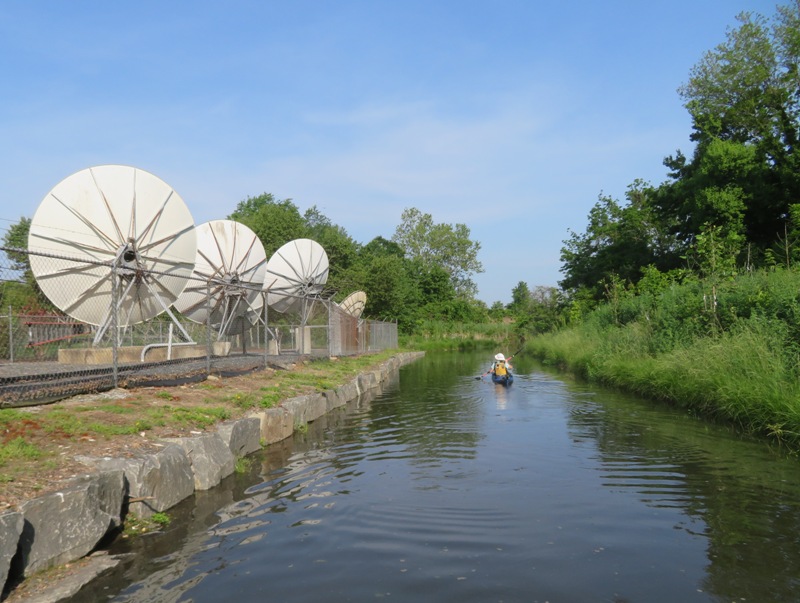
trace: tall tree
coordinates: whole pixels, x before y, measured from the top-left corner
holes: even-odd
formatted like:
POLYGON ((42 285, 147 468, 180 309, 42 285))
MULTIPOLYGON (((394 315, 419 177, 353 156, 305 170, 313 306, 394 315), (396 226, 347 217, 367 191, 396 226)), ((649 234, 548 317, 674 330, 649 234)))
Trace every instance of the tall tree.
POLYGON ((736 17, 741 26, 727 30, 727 39, 713 50, 706 52, 700 61, 691 69, 689 81, 678 89, 693 120, 694 133, 691 137, 702 144, 715 138, 740 142, 759 142, 783 136, 780 117, 787 105, 788 95, 779 70, 780 65, 766 19, 758 14, 742 13, 736 17))
POLYGON ((668 238, 663 236, 663 229, 654 216, 650 204, 652 196, 652 187, 641 181, 636 181, 626 192, 627 205, 623 205, 611 197, 602 195, 589 213, 587 229, 582 235, 572 231, 561 250, 562 272, 566 277, 559 284, 566 290, 588 289, 595 299, 602 299, 604 292, 603 283, 614 276, 631 283, 637 282, 645 266, 663 261, 671 247, 668 238))
POLYGON ((431 214, 424 214, 416 208, 407 208, 402 213, 401 224, 397 227, 392 240, 403 247, 408 258, 418 260, 427 266, 441 266, 448 274, 457 293, 466 298, 473 298, 478 289, 472 279, 473 274, 483 272, 483 267, 477 256, 481 246, 479 242, 471 240, 469 228, 464 224, 455 224, 435 223, 431 214))
POLYGON ((362 288, 367 296, 367 302, 365 310, 366 315, 387 320, 397 320, 400 329, 405 332, 410 332, 414 326, 414 312, 419 304, 418 293, 408 272, 405 260, 395 255, 375 255, 365 259, 364 264, 364 274, 365 278, 362 288))
MULTIPOLYGON (((797 71, 800 60, 800 2, 795 1, 780 8, 772 25, 762 16, 744 12, 737 17, 740 26, 728 30, 725 42, 705 54, 690 72, 689 81, 678 90, 694 122, 692 138, 697 143, 691 163, 668 158, 668 165, 679 168, 672 174, 689 183, 688 204, 698 202, 700 188, 714 187, 728 197, 737 196, 744 205, 744 232, 747 240, 761 250, 768 248, 784 231, 790 205, 800 199, 800 157, 797 152, 800 108, 800 76, 797 71), (716 181, 706 186, 702 180, 715 171, 716 181)), ((698 234, 697 224, 722 225, 721 221, 710 221, 700 218, 691 226, 691 235, 698 234)), ((690 213, 690 208, 684 207, 682 213, 690 213)))
POLYGON ((512 300, 508 307, 509 311, 513 314, 522 314, 527 310, 531 302, 531 292, 526 282, 520 280, 517 285, 512 290, 512 300))

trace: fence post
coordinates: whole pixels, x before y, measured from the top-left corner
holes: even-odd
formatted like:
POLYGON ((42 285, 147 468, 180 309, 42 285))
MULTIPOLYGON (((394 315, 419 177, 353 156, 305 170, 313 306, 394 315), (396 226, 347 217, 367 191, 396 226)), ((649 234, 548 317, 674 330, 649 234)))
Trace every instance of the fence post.
POLYGON ((114 388, 118 388, 118 298, 117 264, 113 263, 111 269, 111 320, 112 342, 112 358, 113 384, 114 388))
POLYGON ((8 317, 9 339, 9 358, 11 363, 15 362, 14 361, 14 345, 13 327, 12 308, 10 304, 8 307, 8 317))
POLYGON ((333 349, 333 328, 332 307, 330 299, 327 299, 322 301, 325 304, 328 315, 327 335, 328 345, 328 358, 334 356, 333 349))
POLYGON ((211 375, 211 357, 212 353, 211 330, 211 293, 210 280, 206 280, 206 339, 207 346, 206 355, 206 367, 207 375, 211 375))
POLYGON ((269 346, 268 335, 269 337, 268 323, 267 294, 264 290, 261 292, 263 303, 263 316, 264 332, 263 336, 264 346, 264 368, 267 368, 268 364, 269 346))

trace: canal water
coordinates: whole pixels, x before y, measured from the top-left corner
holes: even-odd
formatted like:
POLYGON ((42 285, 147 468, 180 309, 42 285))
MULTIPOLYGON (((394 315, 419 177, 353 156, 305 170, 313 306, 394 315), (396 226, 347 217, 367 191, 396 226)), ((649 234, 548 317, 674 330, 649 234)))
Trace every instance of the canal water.
POLYGON ((170 511, 173 521, 164 533, 119 541, 111 552, 128 555, 117 570, 83 590, 73 601, 168 602, 331 602, 387 600, 422 602, 629 602, 724 601, 775 602, 800 600, 800 460, 674 409, 580 383, 542 368, 523 356, 516 360, 516 381, 509 389, 475 378, 487 369, 490 354, 432 354, 402 369, 398 379, 380 393, 312 423, 307 431, 252 457, 251 468, 170 511))

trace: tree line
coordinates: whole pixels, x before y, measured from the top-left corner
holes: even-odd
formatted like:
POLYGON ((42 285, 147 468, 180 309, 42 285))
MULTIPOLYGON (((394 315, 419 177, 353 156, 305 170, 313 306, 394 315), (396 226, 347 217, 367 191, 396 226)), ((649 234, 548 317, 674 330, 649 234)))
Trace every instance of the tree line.
POLYGON ((368 295, 364 316, 397 321, 401 332, 412 333, 423 321, 465 322, 483 322, 487 316, 487 306, 475 298, 477 288, 472 277, 484 270, 478 258, 480 243, 471 239, 469 228, 463 224, 436 223, 431 215, 413 207, 405 209, 391 239, 378 236, 365 244, 358 243, 340 226, 333 223, 314 206, 302 213, 291 199, 277 200, 271 193, 264 194, 241 201, 229 218, 244 224, 254 231, 264 245, 268 259, 282 244, 297 238, 311 238, 326 250, 330 265, 325 294, 338 302, 354 291, 362 290, 368 295))

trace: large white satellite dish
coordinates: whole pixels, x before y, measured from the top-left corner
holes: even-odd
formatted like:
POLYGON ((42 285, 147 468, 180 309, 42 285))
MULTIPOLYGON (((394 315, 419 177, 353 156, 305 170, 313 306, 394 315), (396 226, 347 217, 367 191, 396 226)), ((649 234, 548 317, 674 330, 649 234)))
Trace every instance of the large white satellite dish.
POLYGON ((347 313, 357 318, 360 317, 365 307, 367 298, 366 293, 362 291, 355 291, 348 296, 338 305, 347 313))
POLYGON ((297 309, 304 299, 319 295, 323 289, 328 277, 329 266, 327 254, 320 244, 310 239, 301 238, 290 241, 278 249, 268 261, 264 284, 268 292, 267 303, 277 311, 283 313, 297 309))
POLYGON ((263 305, 262 289, 267 262, 264 247, 255 233, 245 225, 229 220, 213 220, 197 226, 197 253, 192 281, 179 297, 174 307, 188 318, 203 325, 208 321, 221 337, 230 334, 238 334, 258 321, 263 305))
POLYGON ((96 342, 112 323, 113 298, 117 300, 117 326, 124 326, 147 320, 169 309, 184 288, 193 268, 196 250, 196 237, 193 219, 184 201, 172 188, 153 174, 130 166, 102 165, 76 172, 56 185, 41 202, 31 222, 28 242, 31 268, 39 286, 54 305, 77 320, 99 326, 96 342), (61 257, 36 256, 36 251, 61 257), (112 277, 115 272, 118 278, 116 284, 112 277))

